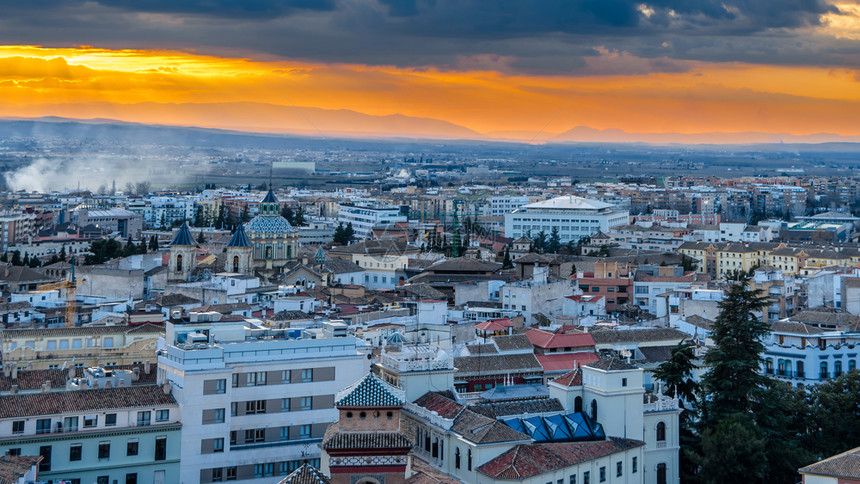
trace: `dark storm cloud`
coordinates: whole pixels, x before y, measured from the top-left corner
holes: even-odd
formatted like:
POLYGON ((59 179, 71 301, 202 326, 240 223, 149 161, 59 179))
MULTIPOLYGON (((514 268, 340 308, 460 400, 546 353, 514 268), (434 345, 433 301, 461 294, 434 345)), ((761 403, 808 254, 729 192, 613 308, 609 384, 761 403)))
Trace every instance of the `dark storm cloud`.
POLYGON ((598 47, 657 60, 647 67, 675 72, 686 67, 670 60, 689 60, 848 65, 856 65, 856 42, 831 38, 812 38, 804 27, 816 26, 821 15, 835 10, 823 0, 679 0, 630 1, 617 0, 545 1, 505 0, 248 0, 116 0, 76 1, 38 0, 12 3, 0 15, 0 42, 54 45, 86 44, 117 47, 188 47, 215 53, 221 48, 251 49, 280 56, 326 61, 454 68, 470 65, 463 59, 491 55, 515 59, 507 64, 514 70, 567 73, 582 70, 598 47))

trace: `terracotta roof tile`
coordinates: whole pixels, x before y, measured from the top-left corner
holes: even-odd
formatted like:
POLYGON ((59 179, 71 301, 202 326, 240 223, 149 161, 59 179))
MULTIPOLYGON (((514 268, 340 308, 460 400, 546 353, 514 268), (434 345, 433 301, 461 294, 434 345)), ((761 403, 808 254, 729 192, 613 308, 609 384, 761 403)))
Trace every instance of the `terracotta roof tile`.
POLYGON ((477 471, 492 478, 506 480, 520 480, 546 473, 555 471, 641 446, 644 442, 628 439, 611 437, 605 441, 521 444, 511 449, 477 468, 477 471))
POLYGON ((0 418, 26 417, 40 415, 56 415, 72 411, 82 412, 128 408, 135 408, 165 405, 176 405, 175 399, 170 395, 165 393, 161 387, 153 385, 99 389, 11 395, 0 396, 0 418))

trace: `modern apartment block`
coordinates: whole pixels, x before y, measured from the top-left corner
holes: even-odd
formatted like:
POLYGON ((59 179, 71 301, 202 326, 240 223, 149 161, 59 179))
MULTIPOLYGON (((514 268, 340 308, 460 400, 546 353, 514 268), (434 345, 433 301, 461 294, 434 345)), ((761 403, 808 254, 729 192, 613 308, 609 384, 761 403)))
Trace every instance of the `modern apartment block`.
POLYGON ((156 385, 90 389, 13 394, 0 396, 0 455, 40 455, 38 474, 40 481, 57 483, 82 484, 165 484, 174 481, 179 472, 180 438, 179 408, 169 391, 156 385))
POLYGON ((192 313, 187 317, 171 318, 166 324, 166 338, 160 341, 158 382, 172 384, 173 394, 180 406, 182 420, 188 427, 183 435, 182 466, 176 482, 205 483, 232 480, 250 482, 273 482, 273 476, 286 476, 307 461, 318 466, 320 454, 319 444, 328 425, 337 420, 338 412, 334 407, 335 393, 368 373, 369 359, 356 348, 362 344, 353 337, 316 338, 304 335, 298 330, 276 330, 254 325, 243 318, 212 313, 192 313))

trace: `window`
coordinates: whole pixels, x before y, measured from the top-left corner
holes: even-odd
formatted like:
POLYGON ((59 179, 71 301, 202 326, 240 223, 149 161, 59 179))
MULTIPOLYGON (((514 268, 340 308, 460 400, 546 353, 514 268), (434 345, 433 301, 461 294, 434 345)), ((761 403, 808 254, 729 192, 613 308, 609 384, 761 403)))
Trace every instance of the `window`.
POLYGON ((86 415, 88 416, 84 416, 84 423, 83 427, 86 428, 93 428, 97 426, 98 424, 98 416, 96 415, 86 415))
POLYGON ((228 467, 226 470, 226 480, 228 481, 237 479, 237 467, 228 467))
POLYGON ((69 461, 82 461, 82 444, 71 444, 69 450, 69 461))
POLYGON ((162 436, 156 437, 155 444, 155 453, 154 460, 166 460, 166 447, 167 441, 166 443, 167 438, 162 436))
POLYGON ((303 369, 302 372, 301 376, 302 378, 302 382, 312 382, 313 380, 313 369, 303 369))
POLYGON ((234 387, 234 388, 239 386, 239 374, 233 374, 231 378, 231 386, 234 387))
POLYGON ((638 460, 636 456, 632 457, 631 468, 631 473, 637 473, 637 468, 638 460))
MULTIPOLYGON (((169 410, 167 409, 163 409, 161 410, 157 410, 156 413, 156 422, 164 422, 169 420, 169 410)), ((221 408, 222 418, 222 422, 223 420, 223 414, 224 410, 222 409, 221 408)))
POLYGON ((216 423, 224 423, 225 421, 225 411, 222 407, 221 409, 214 409, 213 416, 213 422, 216 423))
POLYGON ((621 461, 618 461, 616 465, 616 477, 621 477, 623 473, 623 465, 621 461))
POLYGON ((289 412, 290 410, 290 399, 288 398, 282 398, 281 401, 281 412, 289 412))
POLYGON ((24 432, 25 427, 25 423, 24 419, 19 421, 13 421, 12 432, 14 434, 20 434, 24 432))
POLYGON ((308 396, 304 396, 306 397, 301 397, 301 410, 311 410, 312 408, 312 397, 308 396))
POLYGON ((8 451, 10 456, 20 456, 21 454, 21 448, 9 448, 8 451))
POLYGON ((246 414, 251 414, 266 413, 266 400, 260 400, 252 401, 246 401, 246 414))
POLYGON ((266 372, 252 372, 247 374, 247 386, 262 386, 266 385, 266 372))
POLYGON ((265 429, 249 429, 245 431, 245 443, 250 443, 265 442, 265 429))
POLYGON ((583 474, 583 484, 590 484, 590 471, 585 471, 583 474))
POLYGON ((311 425, 305 424, 307 425, 304 425, 300 426, 300 433, 299 438, 302 439, 309 439, 311 436, 311 425))
POLYGON ((828 377, 828 366, 827 362, 823 361, 820 364, 820 379, 824 379, 828 377))
POLYGON ((455 467, 456 469, 460 469, 461 452, 460 451, 459 447, 458 446, 455 450, 455 467))
POLYGON ((221 468, 215 468, 211 469, 212 474, 211 475, 211 481, 214 482, 219 482, 223 481, 223 469, 221 468))
POLYGON ((101 441, 98 446, 98 459, 110 459, 110 441, 101 441))
POLYGON ((96 484, 109 484, 109 476, 98 476, 97 479, 96 484))
POLYGON ((657 465, 657 484, 667 484, 667 467, 665 463, 661 463, 657 465))
POLYGON ((627 378, 622 378, 622 387, 626 387, 627 385, 627 378))
POLYGON ((471 449, 468 449, 467 454, 467 470, 470 471, 472 470, 472 453, 471 449))
POLYGON ((125 480, 125 484, 137 484, 137 473, 127 473, 126 476, 125 480))
MULTIPOLYGON (((117 414, 113 413, 109 414, 105 414, 105 426, 115 426, 116 424, 117 414)), ((85 427, 87 426, 86 423, 86 417, 85 420, 85 427)))
POLYGON ((104 338, 103 347, 105 348, 109 348, 113 347, 113 338, 111 337, 106 337, 104 338))
POLYGON ((281 382, 284 383, 290 383, 291 379, 291 371, 289 370, 282 370, 281 373, 281 382))
POLYGON ((659 422, 656 427, 656 431, 657 439, 658 443, 666 440, 666 426, 664 422, 659 422))
POLYGON ((569 478, 569 484, 576 484, 577 480, 577 476, 575 475, 570 475, 569 478))
POLYGON ((837 360, 834 364, 834 378, 838 378, 842 373, 842 362, 837 360))
POLYGON ((289 440, 289 427, 281 427, 280 432, 280 440, 284 441, 285 440, 289 440))
POLYGON ((591 417, 593 420, 597 420, 597 409, 598 405, 596 400, 592 400, 591 405, 591 417))
POLYGON ((215 389, 214 393, 218 394, 222 394, 226 393, 226 379, 217 379, 219 380, 215 380, 215 389))
POLYGON ((270 477, 274 475, 274 463, 265 463, 261 464, 254 464, 254 478, 261 477, 270 477))
POLYGON ((127 441, 127 456, 137 456, 139 452, 139 446, 138 439, 134 438, 127 441))
POLYGON ((36 434, 43 434, 51 432, 51 419, 38 419, 36 427, 36 434))
POLYGON ((218 453, 224 452, 224 438, 215 438, 213 441, 213 452, 218 453))
POLYGON ((149 426, 151 422, 151 411, 138 411, 137 414, 137 426, 149 426))
POLYGON ((606 468, 605 466, 601 466, 599 470, 599 482, 605 482, 606 480, 606 468))
POLYGON ((40 448, 39 455, 43 458, 39 465, 39 472, 47 471, 51 471, 52 446, 41 446, 40 448))

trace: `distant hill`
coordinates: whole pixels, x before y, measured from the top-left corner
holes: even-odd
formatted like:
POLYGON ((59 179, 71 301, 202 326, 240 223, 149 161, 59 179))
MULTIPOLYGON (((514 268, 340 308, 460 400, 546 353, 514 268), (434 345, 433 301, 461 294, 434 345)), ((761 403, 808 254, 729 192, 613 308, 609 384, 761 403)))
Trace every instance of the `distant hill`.
POLYGON ((676 144, 731 144, 735 145, 789 143, 822 143, 845 142, 860 142, 860 136, 848 137, 830 133, 821 133, 806 135, 795 135, 784 133, 746 132, 665 133, 631 133, 618 129, 607 129, 601 130, 585 126, 579 126, 549 138, 551 142, 625 143, 676 144))
MULTIPOLYGON (((366 138, 397 137, 443 139, 482 139, 483 135, 467 128, 442 120, 397 114, 381 116, 362 113, 345 109, 334 110, 311 107, 297 107, 251 102, 219 103, 161 103, 148 102, 128 104, 100 103, 58 104, 33 108, 33 117, 39 117, 37 113, 50 112, 61 118, 112 120, 155 125, 187 126, 234 130, 247 132, 289 134, 331 137, 357 137, 366 138)), ((0 114, 9 111, 0 103, 0 114)), ((15 112, 25 109, 18 107, 15 112)))

